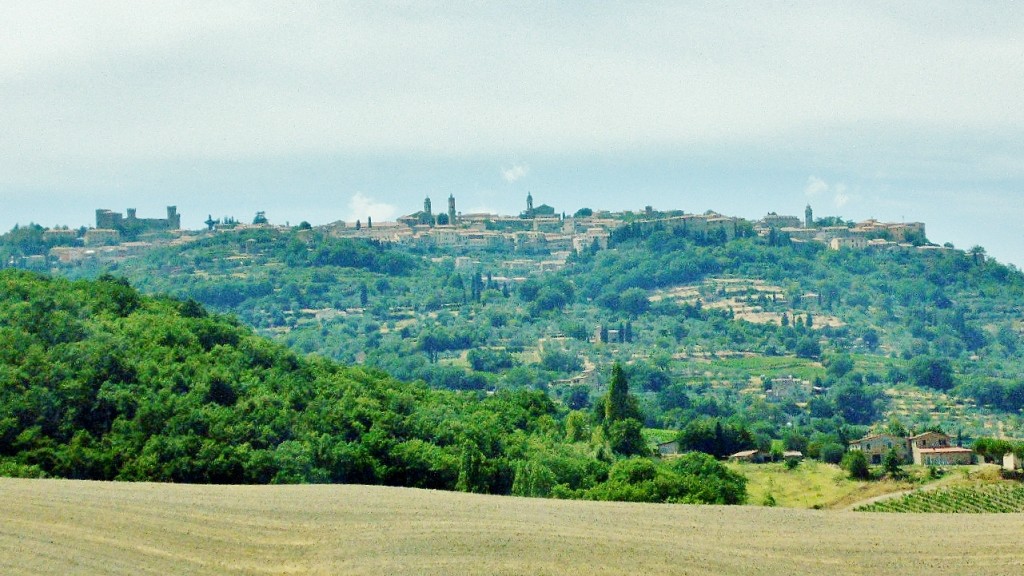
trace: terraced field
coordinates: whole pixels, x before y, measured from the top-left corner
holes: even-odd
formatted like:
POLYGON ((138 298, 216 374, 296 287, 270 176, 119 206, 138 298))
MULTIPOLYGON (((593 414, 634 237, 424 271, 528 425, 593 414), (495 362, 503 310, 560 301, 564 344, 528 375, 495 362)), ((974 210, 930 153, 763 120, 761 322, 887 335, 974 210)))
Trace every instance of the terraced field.
POLYGON ((880 501, 858 508, 857 511, 927 513, 1024 513, 1024 485, 1009 483, 992 484, 973 486, 957 486, 924 491, 916 491, 898 498, 880 501))
POLYGON ((204 486, 0 479, 0 574, 410 574, 822 574, 1016 574, 1024 568, 1019 539, 1024 532, 1024 514, 978 515, 910 515, 731 507, 572 502, 358 486, 204 486), (940 534, 964 545, 920 546, 920 534, 940 534))

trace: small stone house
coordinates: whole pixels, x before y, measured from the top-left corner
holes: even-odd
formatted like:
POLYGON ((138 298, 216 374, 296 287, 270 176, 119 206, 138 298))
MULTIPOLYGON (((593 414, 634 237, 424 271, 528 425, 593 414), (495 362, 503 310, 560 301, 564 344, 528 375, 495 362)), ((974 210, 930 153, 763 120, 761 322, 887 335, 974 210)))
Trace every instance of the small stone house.
POLYGON ((894 448, 902 461, 919 465, 970 465, 975 455, 972 449, 950 445, 950 436, 940 432, 929 431, 909 438, 904 438, 887 434, 874 434, 850 443, 849 449, 863 451, 869 462, 876 465, 881 464, 889 450, 894 448))
POLYGON ((968 465, 972 463, 974 453, 972 449, 960 447, 953 446, 949 447, 929 448, 922 448, 914 451, 914 463, 920 465, 968 465))
POLYGON ((798 402, 805 401, 809 398, 811 389, 810 383, 795 378, 791 376, 785 377, 777 377, 771 379, 771 387, 766 393, 766 399, 770 401, 789 402, 798 402))
POLYGON ((735 453, 729 456, 729 461, 734 461, 756 463, 761 463, 765 461, 765 454, 758 450, 754 449, 755 450, 746 450, 735 453))
POLYGON ((867 459, 870 464, 881 464, 885 456, 893 447, 902 461, 907 462, 911 460, 911 455, 907 439, 901 437, 888 434, 873 434, 849 443, 849 450, 858 450, 864 452, 867 459))
POLYGON ((1003 456, 1002 465, 1003 469, 1009 471, 1015 471, 1024 468, 1024 463, 1021 458, 1012 452, 1008 452, 1003 456))
POLYGON ((964 465, 971 464, 973 457, 973 449, 951 446, 949 436, 940 432, 929 431, 909 438, 908 443, 910 444, 914 465, 964 465))
POLYGON ((680 453, 679 441, 670 441, 668 442, 664 442, 657 444, 657 449, 660 456, 676 455, 680 453))

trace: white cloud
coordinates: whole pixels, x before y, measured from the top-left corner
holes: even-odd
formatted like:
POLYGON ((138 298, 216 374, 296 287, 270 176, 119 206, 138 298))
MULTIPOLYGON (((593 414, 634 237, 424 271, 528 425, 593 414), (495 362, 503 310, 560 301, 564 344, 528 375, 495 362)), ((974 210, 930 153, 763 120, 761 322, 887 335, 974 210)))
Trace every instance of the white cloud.
POLYGON ((836 208, 842 208, 849 202, 851 198, 847 192, 847 188, 844 184, 840 183, 835 185, 835 192, 834 201, 836 208))
POLYGON ((516 164, 508 168, 501 169, 502 176, 508 183, 513 183, 525 177, 529 172, 529 166, 525 164, 516 164))
MULTIPOLYGON (((885 4, 885 10, 853 3, 684 2, 631 4, 566 2, 488 3, 318 3, 170 0, 41 3, 27 0, 0 1, 0 113, 0 197, 7 209, 33 194, 59 206, 80 195, 136 190, 160 206, 159 186, 189 172, 181 166, 269 166, 262 174, 292 186, 270 166, 275 159, 323 159, 326 183, 299 176, 321 191, 369 189, 409 212, 429 190, 447 190, 456 182, 538 181, 530 187, 567 193, 587 188, 588 172, 558 173, 560 157, 594 165, 628 157, 624 163, 671 171, 670 157, 718 171, 695 176, 711 195, 731 185, 729 169, 737 158, 769 175, 777 161, 781 192, 792 193, 807 174, 804 192, 815 204, 858 205, 862 191, 891 182, 894 197, 944 181, 961 187, 990 186, 1016 201, 1024 174, 1024 108, 1018 104, 1024 89, 1024 5, 917 2, 885 4), (384 158, 408 158, 431 168, 388 184, 384 158), (346 160, 371 176, 347 180, 346 160), (454 174, 461 161, 474 165, 472 176, 454 174), (852 192, 839 191, 832 178, 849 182, 852 192), (546 168, 535 174, 518 158, 546 168)), ((394 217, 395 209, 362 195, 335 208, 354 219, 394 217)), ((219 194, 252 187, 219 172, 197 170, 194 177, 219 194)), ((521 210, 521 198, 485 200, 504 213, 521 210)), ((28 221, 38 214, 4 210, 0 217, 28 221)), ((598 208, 590 197, 561 201, 598 208)), ((271 207, 255 198, 253 210, 271 207)))
POLYGON ((397 215, 395 206, 387 203, 376 201, 361 192, 356 192, 349 200, 348 204, 349 214, 347 221, 352 222, 359 220, 365 223, 367 217, 371 217, 375 221, 381 222, 393 220, 397 215))
POLYGON ((827 191, 829 188, 828 184, 823 180, 813 175, 808 177, 807 184, 805 188, 805 194, 809 197, 813 197, 827 191))
POLYGON ((848 190, 848 186, 842 182, 837 182, 831 185, 823 179, 812 175, 808 177, 807 183, 805 187, 805 193, 808 198, 814 198, 826 193, 831 193, 834 204, 836 208, 842 208, 848 204, 852 198, 848 190))
POLYGON ((767 3, 582 7, 573 3, 538 3, 526 11, 490 2, 452 9, 331 3, 308 6, 269 2, 65 2, 50 10, 14 0, 0 4, 6 34, 0 36, 0 101, 5 119, 0 155, 15 169, 34 153, 69 158, 246 157, 278 154, 376 152, 486 153, 636 150, 637 142, 650 146, 749 145, 821 150, 815 137, 834 147, 849 142, 850 128, 863 128, 874 134, 928 127, 950 134, 1024 128, 1024 108, 1017 105, 1024 86, 1023 10, 959 8, 957 4, 909 6, 880 11, 832 3, 797 7, 767 3))

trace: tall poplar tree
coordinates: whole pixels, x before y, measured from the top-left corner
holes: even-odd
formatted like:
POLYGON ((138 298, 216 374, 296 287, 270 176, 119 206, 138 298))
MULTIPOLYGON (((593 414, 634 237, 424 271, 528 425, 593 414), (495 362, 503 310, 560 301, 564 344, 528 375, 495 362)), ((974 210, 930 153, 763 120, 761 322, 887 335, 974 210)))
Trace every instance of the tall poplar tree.
POLYGON ((635 397, 630 394, 628 382, 620 365, 616 363, 613 367, 609 391, 604 400, 605 415, 603 426, 611 448, 614 452, 625 455, 645 455, 648 451, 646 444, 642 436, 642 421, 638 402, 635 397))
POLYGON ((630 418, 639 419, 639 410, 637 400, 630 394, 628 382, 619 363, 613 365, 609 391, 605 399, 605 421, 609 423, 630 418))

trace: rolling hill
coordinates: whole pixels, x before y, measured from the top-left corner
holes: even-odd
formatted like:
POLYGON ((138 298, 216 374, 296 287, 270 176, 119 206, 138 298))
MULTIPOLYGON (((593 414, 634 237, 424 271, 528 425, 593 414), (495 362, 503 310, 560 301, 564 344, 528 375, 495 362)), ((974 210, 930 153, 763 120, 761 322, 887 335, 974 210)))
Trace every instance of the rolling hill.
POLYGON ((859 574, 1013 574, 1024 568, 1019 547, 1024 515, 882 515, 871 513, 803 511, 768 508, 604 503, 513 498, 396 488, 356 486, 218 486, 13 479, 0 479, 0 571, 6 574, 386 574, 532 574, 545 575, 608 574, 859 574))

